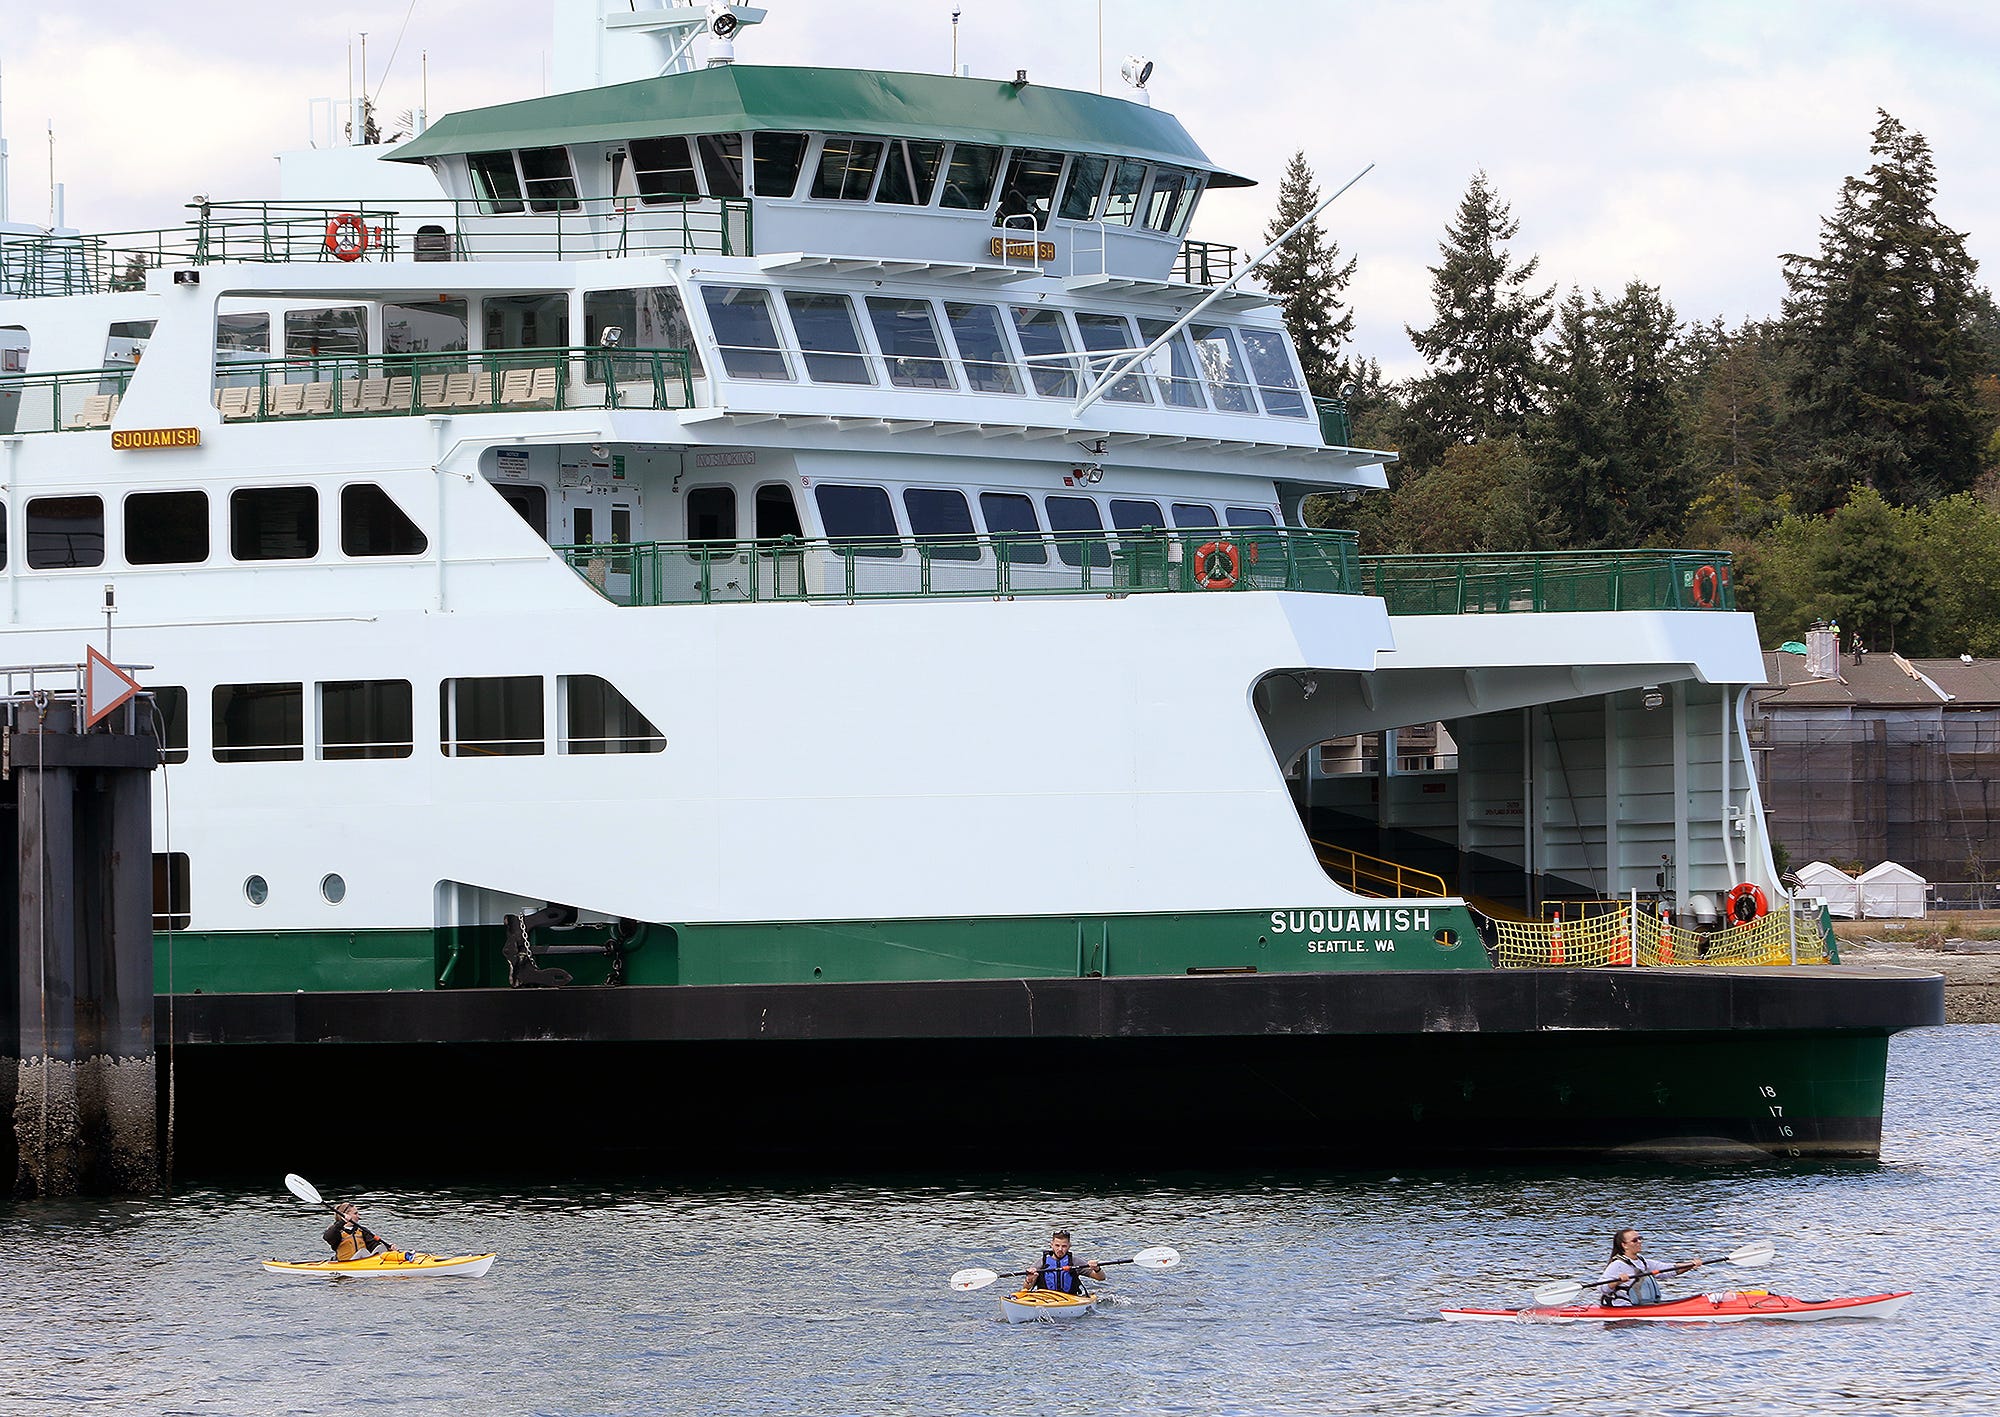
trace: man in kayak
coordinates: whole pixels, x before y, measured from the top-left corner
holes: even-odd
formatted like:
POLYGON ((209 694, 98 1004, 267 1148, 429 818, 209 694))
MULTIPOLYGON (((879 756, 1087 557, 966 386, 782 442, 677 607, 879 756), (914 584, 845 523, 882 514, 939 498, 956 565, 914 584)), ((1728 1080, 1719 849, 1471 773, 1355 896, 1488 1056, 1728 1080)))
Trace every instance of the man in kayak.
POLYGON ((1607 1307, 1630 1307, 1657 1304, 1664 1301, 1656 1275, 1675 1274, 1702 1267, 1700 1258, 1674 1266, 1655 1266, 1641 1257, 1642 1239, 1636 1230, 1628 1228, 1614 1233, 1611 1259, 1602 1275, 1605 1286, 1601 1304, 1607 1307))
POLYGON ((335 1206, 336 1219, 323 1233, 323 1238, 333 1249, 336 1262, 383 1254, 395 1248, 361 1224, 360 1213, 357 1206, 350 1201, 335 1206))
POLYGON ((1053 1233, 1049 1248, 1044 1253, 1039 1264, 1029 1277, 1025 1289, 1044 1289, 1067 1294, 1086 1294, 1080 1280, 1087 1278, 1101 1282, 1105 1278, 1102 1268, 1095 1262, 1079 1262, 1070 1253, 1071 1237, 1067 1230, 1058 1230, 1053 1233))

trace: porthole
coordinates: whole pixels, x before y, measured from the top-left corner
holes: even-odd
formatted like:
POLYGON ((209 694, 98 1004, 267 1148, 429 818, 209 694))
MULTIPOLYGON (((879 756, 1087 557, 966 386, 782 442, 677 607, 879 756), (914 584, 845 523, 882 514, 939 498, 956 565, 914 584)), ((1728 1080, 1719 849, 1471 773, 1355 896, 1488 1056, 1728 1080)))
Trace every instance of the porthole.
POLYGON ((344 899, 346 888, 343 877, 336 873, 330 873, 322 878, 320 885, 321 894, 328 904, 337 905, 344 899))
POLYGON ((269 892, 267 880, 260 875, 252 875, 245 879, 243 889, 247 900, 254 906, 261 906, 267 901, 269 892))

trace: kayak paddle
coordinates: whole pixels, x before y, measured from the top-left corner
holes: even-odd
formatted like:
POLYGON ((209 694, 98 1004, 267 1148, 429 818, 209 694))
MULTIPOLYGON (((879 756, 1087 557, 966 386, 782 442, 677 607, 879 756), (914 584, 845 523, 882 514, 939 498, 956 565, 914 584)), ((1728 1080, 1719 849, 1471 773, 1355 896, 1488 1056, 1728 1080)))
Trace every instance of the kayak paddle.
MULTIPOLYGON (((954 1273, 950 1280, 951 1288, 962 1292, 982 1289, 1005 1277, 1027 1277, 1039 1272, 1035 1270, 1011 1272, 1000 1274, 984 1268, 967 1268, 954 1273)), ((1131 1264, 1147 1269, 1160 1270, 1178 1263, 1180 1256, 1172 1247, 1161 1246, 1142 1250, 1130 1258, 1090 1262, 1100 1266, 1131 1264)))
POLYGON ((284 1178, 284 1183, 288 1190, 298 1198, 310 1205, 323 1207, 337 1212, 337 1207, 332 1203, 326 1201, 313 1185, 297 1174, 287 1174, 284 1178))
MULTIPOLYGON (((1625 1280, 1601 1280, 1583 1284, 1572 1281, 1558 1281, 1544 1284, 1531 1292, 1538 1306, 1559 1307, 1571 1304, 1588 1289, 1600 1288, 1605 1285, 1629 1282, 1625 1280)), ((1769 1241, 1759 1241, 1743 1246, 1727 1255, 1704 1260, 1704 1264, 1724 1263, 1745 1266, 1759 1266, 1774 1259, 1775 1249, 1769 1241)), ((1692 1262, 1654 1271, 1660 1274, 1680 1274, 1692 1268, 1692 1262)))

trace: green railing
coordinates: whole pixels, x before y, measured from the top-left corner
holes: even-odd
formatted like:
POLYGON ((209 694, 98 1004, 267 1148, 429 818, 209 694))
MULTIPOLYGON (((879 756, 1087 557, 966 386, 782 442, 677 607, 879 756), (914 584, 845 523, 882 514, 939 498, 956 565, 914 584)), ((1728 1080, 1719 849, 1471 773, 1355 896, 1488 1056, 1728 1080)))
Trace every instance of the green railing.
POLYGON ((1730 559, 1724 552, 1644 549, 1557 553, 1379 556, 1361 558, 1362 593, 1383 598, 1392 616, 1482 613, 1704 609, 1735 609, 1730 559))
POLYGON ((393 204, 249 202, 191 204, 194 221, 171 228, 118 233, 19 237, 0 244, 0 293, 27 296, 91 294, 142 288, 148 271, 167 265, 483 259, 564 260, 650 255, 754 255, 752 207, 746 199, 702 199, 649 204, 633 199, 577 199, 540 211, 494 213, 471 200, 417 199, 393 204))
POLYGON ((45 372, 0 376, 0 435, 7 435, 108 427, 133 374, 133 365, 124 365, 93 370, 45 372))
POLYGON ((1235 274, 1239 253, 1237 248, 1227 244, 1187 239, 1182 242, 1177 255, 1174 271, 1176 278, 1189 283, 1212 286, 1223 284, 1235 274))
POLYGON ((1353 532, 1237 528, 1117 534, 988 535, 945 538, 783 538, 758 542, 698 541, 574 545, 556 548, 581 575, 618 604, 646 606, 773 601, 848 601, 923 598, 985 598, 1083 594, 1210 593, 1257 589, 1353 594, 1357 561, 1353 532))
POLYGON ((1352 430, 1348 409, 1344 399, 1315 398, 1314 403, 1317 411, 1322 439, 1327 447, 1352 447, 1352 430))
POLYGON ((227 422, 334 416, 372 416, 562 409, 682 409, 693 405, 691 361, 686 350, 564 347, 462 352, 226 362, 217 366, 215 402, 227 422))

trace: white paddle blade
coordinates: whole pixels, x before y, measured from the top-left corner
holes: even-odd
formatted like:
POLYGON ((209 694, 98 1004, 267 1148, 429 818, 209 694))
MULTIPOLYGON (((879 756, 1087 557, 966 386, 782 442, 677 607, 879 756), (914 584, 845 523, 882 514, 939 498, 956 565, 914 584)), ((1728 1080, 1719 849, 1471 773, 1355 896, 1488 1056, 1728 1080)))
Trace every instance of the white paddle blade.
POLYGON ((1141 1268, 1154 1269, 1163 1269, 1179 1263, 1180 1256, 1173 1247, 1161 1246, 1142 1250, 1133 1256, 1132 1263, 1141 1268))
POLYGON ((284 1179, 284 1183, 289 1191, 302 1201, 315 1206, 326 1204, 319 1192, 301 1176, 294 1174, 287 1174, 284 1179))
POLYGON ((1728 1262, 1738 1265, 1749 1266, 1758 1266, 1770 1262, 1775 1256, 1775 1248, 1769 1241, 1760 1241, 1740 1248, 1727 1256, 1728 1262))
POLYGON ((1583 1294, 1583 1287, 1574 1281, 1557 1281, 1542 1285, 1531 1293, 1538 1307, 1561 1307, 1574 1303, 1583 1294))
POLYGON ((962 1292, 982 1289, 994 1283, 999 1277, 997 1273, 984 1268, 968 1268, 957 1272, 950 1278, 950 1284, 953 1289, 962 1292))

